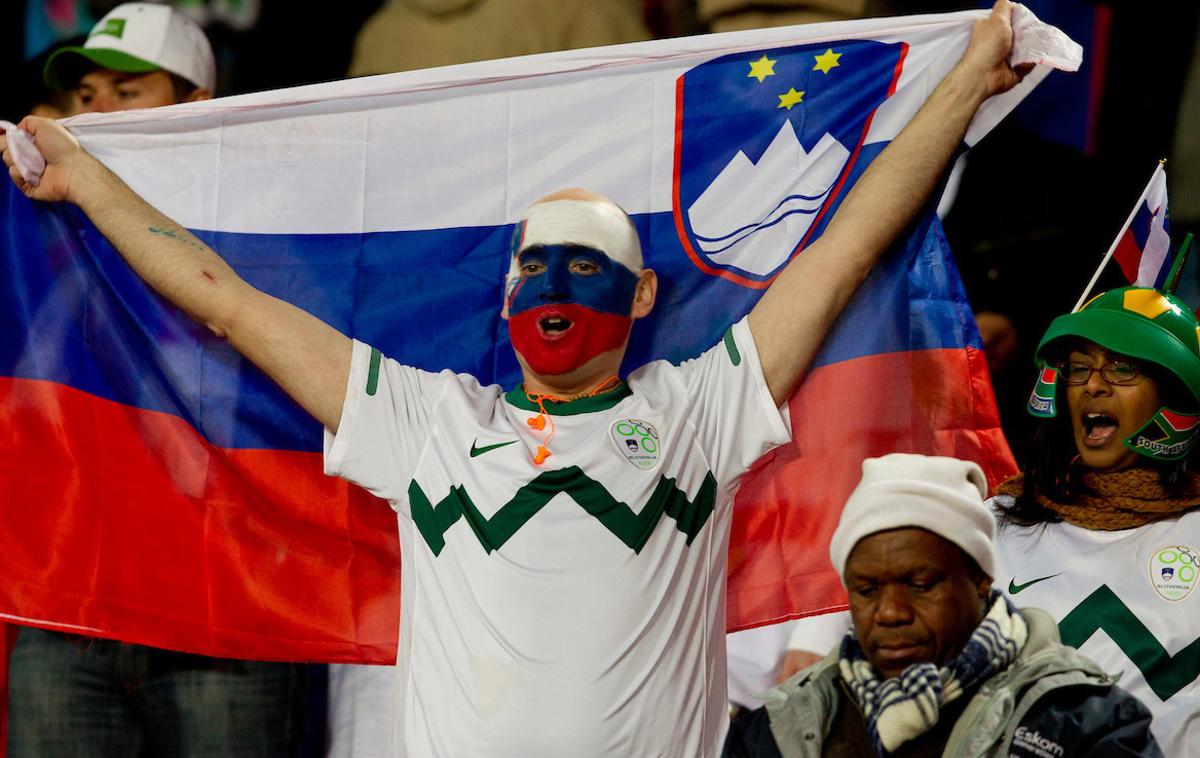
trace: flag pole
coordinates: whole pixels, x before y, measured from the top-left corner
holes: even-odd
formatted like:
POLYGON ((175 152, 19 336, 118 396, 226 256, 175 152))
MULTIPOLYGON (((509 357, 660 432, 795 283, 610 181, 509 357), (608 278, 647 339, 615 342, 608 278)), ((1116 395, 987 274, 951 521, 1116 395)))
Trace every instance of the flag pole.
POLYGON ((1193 234, 1189 232, 1186 235, 1179 249, 1176 260, 1164 283, 1163 290, 1168 293, 1174 293, 1193 240, 1193 234))
POLYGON ((1117 236, 1106 253, 1081 296, 1071 311, 1077 312, 1082 306, 1098 280, 1103 270, 1115 252, 1126 230, 1131 224, 1147 194, 1157 172, 1162 171, 1166 161, 1162 158, 1156 167, 1146 187, 1135 203, 1132 210, 1117 236))

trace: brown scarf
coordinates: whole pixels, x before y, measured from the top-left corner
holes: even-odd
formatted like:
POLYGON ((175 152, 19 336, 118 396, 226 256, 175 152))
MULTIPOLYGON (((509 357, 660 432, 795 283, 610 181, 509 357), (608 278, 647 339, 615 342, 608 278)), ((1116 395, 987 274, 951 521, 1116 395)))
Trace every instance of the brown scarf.
MULTIPOLYGON (((1186 484, 1170 493, 1161 483, 1158 472, 1150 468, 1136 467, 1116 472, 1088 472, 1082 476, 1080 492, 1072 503, 1062 503, 1053 501, 1043 494, 1037 497, 1039 504, 1054 512, 1064 521, 1090 530, 1111 531, 1133 528, 1177 515, 1200 505, 1200 476, 1189 474, 1186 484)), ((1001 483, 997 493, 1017 497, 1023 493, 1023 475, 1019 474, 1001 483)))

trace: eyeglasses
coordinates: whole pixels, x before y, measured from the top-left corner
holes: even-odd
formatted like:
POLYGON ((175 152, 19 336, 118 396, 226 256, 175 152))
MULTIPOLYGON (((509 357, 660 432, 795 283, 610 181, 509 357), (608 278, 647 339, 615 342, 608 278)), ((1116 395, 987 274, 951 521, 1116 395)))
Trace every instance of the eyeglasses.
POLYGON ((1140 367, 1135 363, 1124 360, 1115 360, 1096 368, 1085 363, 1072 361, 1059 365, 1060 370, 1067 384, 1073 386, 1084 385, 1088 383, 1093 373, 1098 371, 1103 379, 1110 384, 1117 385, 1129 385, 1138 382, 1143 375, 1140 367))

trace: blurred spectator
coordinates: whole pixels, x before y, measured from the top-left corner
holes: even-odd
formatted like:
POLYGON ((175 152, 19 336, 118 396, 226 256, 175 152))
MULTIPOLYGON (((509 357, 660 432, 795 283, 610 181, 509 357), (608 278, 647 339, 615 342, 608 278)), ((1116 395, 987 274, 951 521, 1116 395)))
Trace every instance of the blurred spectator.
POLYGON ((848 591, 854 626, 832 653, 765 695, 766 706, 732 723, 724 754, 729 758, 832 755, 1158 756, 1162 754, 1149 730, 1151 715, 1144 705, 1122 689, 1092 661, 1060 643, 1054 619, 1038 609, 1017 609, 1002 591, 993 587, 995 519, 984 503, 986 479, 977 464, 952 458, 896 454, 863 461, 863 478, 849 498, 830 545, 830 557, 848 591))
MULTIPOLYGON (((9 664, 9 728, 7 754, 11 758, 54 756, 287 756, 299 754, 305 734, 305 665, 218 659, 35 628, 23 628, 19 634, 9 664)), ((201 29, 185 17, 161 5, 131 3, 119 6, 99 21, 84 44, 54 50, 46 67, 46 80, 60 89, 80 92, 83 109, 101 111, 160 106, 209 97, 217 76, 210 47, 201 29)))
POLYGON ((382 0, 340 0, 335 5, 319 0, 262 0, 261 15, 255 25, 242 33, 219 25, 206 27, 218 47, 218 58, 231 75, 223 78, 224 91, 234 93, 250 92, 341 79, 349 68, 355 36, 371 13, 380 7, 382 0))
POLYGON ((78 102, 73 88, 63 90, 52 88, 45 83, 43 72, 47 61, 58 49, 81 45, 87 38, 80 36, 65 40, 61 45, 52 47, 31 59, 22 63, 20 68, 21 74, 15 78, 14 99, 11 105, 6 105, 7 111, 4 116, 15 123, 28 114, 52 118, 61 118, 73 115, 79 110, 78 102))
MULTIPOLYGON (((1200 117, 1200 45, 1194 42, 1200 36, 1200 27, 1193 30, 1193 51, 1178 108, 1178 117, 1175 127, 1175 140, 1168 165, 1171 184, 1171 203, 1172 223, 1193 229, 1200 228, 1200 129, 1197 122, 1200 117)), ((1200 300, 1188 300, 1195 303, 1200 300)))
POLYGON ((696 0, 697 14, 702 22, 706 23, 711 31, 718 32, 854 19, 868 17, 920 12, 924 13, 957 10, 973 6, 964 0, 923 0, 919 2, 901 2, 897 0, 696 0))
POLYGON ((353 76, 377 74, 560 50, 613 44, 648 39, 649 33, 642 18, 639 3, 629 0, 594 2, 590 0, 391 0, 364 24, 358 36, 349 73, 353 76))
POLYGON ((82 112, 104 112, 155 107, 211 98, 216 85, 216 69, 211 47, 202 30, 182 15, 164 6, 147 3, 128 3, 115 8, 95 26, 82 46, 60 47, 49 56, 44 72, 46 84, 54 90, 74 90, 82 112))

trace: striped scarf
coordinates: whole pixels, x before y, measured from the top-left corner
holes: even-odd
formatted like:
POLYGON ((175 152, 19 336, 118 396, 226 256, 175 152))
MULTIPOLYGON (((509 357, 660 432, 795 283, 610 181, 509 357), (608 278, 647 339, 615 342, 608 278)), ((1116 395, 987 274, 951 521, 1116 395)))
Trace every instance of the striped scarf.
POLYGON ((974 690, 986 680, 1009 666, 1025 644, 1027 633, 1025 622, 1011 603, 999 590, 992 590, 990 609, 959 655, 940 668, 932 663, 919 663, 908 666, 898 677, 880 680, 878 673, 865 657, 852 627, 842 642, 839 655, 839 668, 863 714, 877 755, 884 758, 903 744, 926 732, 937 723, 941 707, 974 690))

